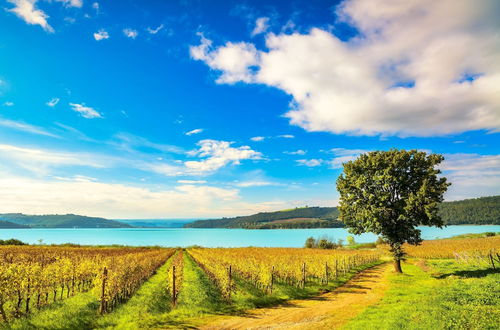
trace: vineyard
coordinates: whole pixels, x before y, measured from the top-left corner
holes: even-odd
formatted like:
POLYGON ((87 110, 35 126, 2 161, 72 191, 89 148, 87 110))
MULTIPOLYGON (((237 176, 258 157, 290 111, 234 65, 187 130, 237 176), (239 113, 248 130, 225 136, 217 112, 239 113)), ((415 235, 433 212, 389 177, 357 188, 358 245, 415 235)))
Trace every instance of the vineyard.
MULTIPOLYGON (((256 307, 263 302, 274 304, 284 300, 330 290, 344 283, 359 271, 388 259, 386 247, 359 250, 343 249, 328 250, 289 248, 198 248, 180 249, 158 248, 23 246, 1 246, 0 252, 0 327, 17 328, 16 321, 33 318, 39 313, 64 306, 65 302, 83 296, 95 302, 89 314, 94 323, 88 328, 100 327, 99 319, 105 320, 103 327, 111 327, 116 323, 113 315, 131 314, 134 309, 138 311, 137 317, 130 316, 127 322, 137 322, 142 319, 154 319, 162 314, 163 322, 183 310, 193 310, 195 304, 201 305, 209 301, 208 306, 199 309, 199 313, 222 314, 242 308, 256 307), (122 309, 140 294, 134 308, 122 309), (244 307, 238 307, 245 298, 244 307), (148 288, 145 282, 152 282, 148 288)), ((500 266, 499 251, 500 237, 426 241, 421 246, 404 246, 408 256, 425 259, 453 259, 457 262, 496 268, 500 266)))

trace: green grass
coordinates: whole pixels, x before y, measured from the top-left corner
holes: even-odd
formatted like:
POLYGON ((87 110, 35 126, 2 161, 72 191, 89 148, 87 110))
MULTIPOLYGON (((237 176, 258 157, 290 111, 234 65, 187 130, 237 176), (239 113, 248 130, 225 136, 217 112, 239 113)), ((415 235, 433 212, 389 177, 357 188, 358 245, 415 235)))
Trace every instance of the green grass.
POLYGON ((98 300, 90 293, 82 293, 68 299, 54 303, 28 317, 18 319, 11 322, 9 326, 2 326, 0 323, 0 328, 7 329, 69 329, 92 329, 97 316, 97 311, 99 304, 98 300))
POLYGON ((482 233, 473 233, 457 235, 450 238, 452 239, 456 239, 475 238, 479 238, 490 237, 500 235, 500 232, 486 232, 482 233))
POLYGON ((167 290, 167 276, 173 257, 170 257, 164 265, 159 268, 156 273, 148 279, 128 301, 109 314, 105 315, 97 320, 96 328, 132 329, 141 329, 154 328, 165 321, 163 315, 171 310, 171 297, 167 290))
POLYGON ((427 272, 414 264, 405 264, 403 268, 405 275, 394 274, 390 276, 390 288, 382 300, 377 304, 368 308, 345 326, 349 329, 498 329, 498 321, 500 317, 500 271, 490 269, 477 269, 476 267, 458 264, 452 260, 433 260, 426 262, 429 267, 427 272))

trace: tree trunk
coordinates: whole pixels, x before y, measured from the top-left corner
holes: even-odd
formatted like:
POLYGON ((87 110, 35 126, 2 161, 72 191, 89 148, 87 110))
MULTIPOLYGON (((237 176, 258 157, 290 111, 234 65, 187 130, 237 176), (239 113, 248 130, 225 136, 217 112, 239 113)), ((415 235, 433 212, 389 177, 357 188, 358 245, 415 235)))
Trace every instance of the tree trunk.
POLYGON ((402 271, 401 264, 401 260, 399 259, 395 259, 394 263, 395 271, 398 273, 403 273, 402 271))

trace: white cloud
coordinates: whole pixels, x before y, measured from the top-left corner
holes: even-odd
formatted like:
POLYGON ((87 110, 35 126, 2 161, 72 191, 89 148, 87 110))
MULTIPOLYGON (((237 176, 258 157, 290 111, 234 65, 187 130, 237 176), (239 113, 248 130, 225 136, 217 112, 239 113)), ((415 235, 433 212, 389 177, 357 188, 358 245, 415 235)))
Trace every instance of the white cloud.
POLYGON ((124 28, 123 31, 124 35, 129 38, 134 39, 138 36, 138 31, 134 29, 128 28, 124 28))
POLYGON ((360 157, 358 156, 364 153, 369 152, 369 150, 359 149, 334 148, 333 148, 329 152, 333 153, 335 157, 330 161, 328 162, 331 168, 336 169, 344 168, 342 164, 360 157))
POLYGON ((72 7, 81 8, 83 4, 83 0, 57 0, 55 1, 63 3, 65 7, 72 7))
POLYGON ((255 26, 251 34, 253 36, 266 32, 269 27, 269 18, 267 17, 259 17, 261 18, 257 18, 255 22, 255 26))
POLYGON ((141 187, 124 184, 103 183, 90 180, 83 180, 76 178, 72 180, 43 180, 9 176, 0 176, 0 197, 3 202, 0 208, 0 212, 22 212, 30 214, 62 214, 71 213, 114 218, 129 218, 179 216, 216 216, 224 214, 233 214, 242 206, 248 206, 241 202, 237 189, 225 189, 209 186, 181 185, 174 188, 158 190, 152 187, 141 187))
POLYGON ((177 183, 184 184, 204 184, 208 182, 205 180, 177 180, 177 183))
POLYGON ((247 181, 237 182, 234 184, 235 186, 244 188, 251 187, 260 187, 265 186, 278 185, 277 183, 266 181, 252 180, 254 181, 247 181))
POLYGON ((187 161, 183 163, 189 172, 196 174, 203 174, 210 173, 230 164, 239 165, 241 160, 250 159, 256 160, 262 158, 262 153, 253 150, 248 146, 242 146, 237 148, 231 147, 232 142, 212 140, 208 139, 206 140, 202 140, 198 143, 199 149, 191 153, 192 154, 205 159, 198 161, 187 161))
POLYGON ((55 107, 53 106, 57 105, 60 100, 59 98, 53 98, 47 102, 46 105, 50 107, 55 107))
POLYGON ((198 134, 203 132, 203 129, 194 129, 190 131, 185 133, 185 135, 191 136, 192 135, 198 134))
POLYGON ((97 168, 101 168, 110 166, 111 159, 107 159, 104 157, 98 157, 94 154, 71 152, 64 152, 15 146, 12 145, 0 144, 0 159, 2 159, 2 163, 10 163, 17 167, 21 167, 30 171, 36 174, 43 175, 48 174, 51 168, 66 166, 87 166, 97 168))
POLYGON ((42 128, 28 124, 24 123, 25 122, 16 121, 5 119, 0 118, 0 126, 6 127, 8 128, 17 130, 34 134, 52 137, 56 138, 60 137, 56 135, 49 132, 42 128))
POLYGON ((14 106, 14 103, 11 101, 7 101, 3 103, 4 106, 9 107, 14 106))
POLYGON ((284 151, 283 153, 291 155, 304 155, 308 152, 307 151, 299 149, 300 150, 292 151, 284 151))
POLYGON ((165 27, 164 26, 162 23, 161 25, 160 25, 156 28, 152 29, 154 28, 147 27, 147 29, 148 33, 152 34, 156 34, 165 27))
POLYGON ((7 10, 14 13, 20 18, 24 20, 27 24, 34 25, 40 25, 45 31, 50 32, 54 32, 54 30, 47 21, 48 15, 43 11, 35 7, 37 0, 6 0, 16 7, 7 10))
POLYGON ((500 40, 497 35, 500 1, 484 0, 479 3, 473 0, 422 0, 394 1, 348 0, 336 9, 339 17, 359 30, 361 35, 344 42, 330 32, 316 28, 305 34, 268 34, 266 40, 267 50, 258 51, 253 44, 229 42, 220 47, 212 47, 211 41, 204 38, 199 46, 191 47, 191 57, 204 61, 210 68, 221 72, 218 83, 235 83, 239 81, 263 84, 280 89, 293 97, 292 107, 286 115, 291 123, 310 131, 325 131, 339 134, 372 135, 424 136, 443 135, 473 130, 500 131, 500 40))
POLYGON ((92 108, 87 106, 85 106, 85 104, 68 103, 72 108, 73 111, 77 112, 83 117, 89 119, 98 118, 102 118, 102 116, 99 112, 92 108))
POLYGON ((101 29, 97 31, 99 32, 94 33, 93 35, 96 41, 100 41, 102 40, 109 39, 110 36, 109 36, 108 32, 103 29, 101 29))
POLYGON ((249 139, 252 141, 257 142, 259 142, 265 140, 265 137, 261 136, 256 136, 249 139))
POLYGON ((443 175, 447 177, 448 181, 452 183, 446 194, 446 199, 451 200, 500 194, 500 155, 459 154, 445 154, 445 160, 442 165, 443 175))
POLYGON ((286 138, 288 139, 295 138, 295 136, 290 134, 283 134, 285 135, 280 135, 277 137, 282 138, 286 138))
POLYGON ((295 161, 301 166, 314 167, 320 166, 323 164, 324 160, 320 159, 300 159, 295 161))
POLYGON ((254 75, 252 71, 252 67, 258 64, 257 51, 253 44, 241 42, 237 43, 228 42, 225 46, 214 50, 210 50, 212 42, 204 37, 203 35, 199 34, 201 38, 201 44, 197 46, 191 46, 190 51, 191 57, 196 60, 202 60, 214 70, 222 71, 221 76, 217 79, 216 83, 224 83, 231 84, 240 81, 249 83, 254 81, 254 75))

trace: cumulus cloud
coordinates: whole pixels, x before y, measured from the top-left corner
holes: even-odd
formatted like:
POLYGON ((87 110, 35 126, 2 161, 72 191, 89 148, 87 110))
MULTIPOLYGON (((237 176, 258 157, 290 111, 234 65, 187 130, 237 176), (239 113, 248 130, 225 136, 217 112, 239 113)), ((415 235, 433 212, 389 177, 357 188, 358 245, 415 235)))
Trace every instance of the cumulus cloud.
POLYGON ((54 32, 54 30, 49 24, 47 20, 49 16, 43 11, 35 7, 37 0, 9 0, 7 1, 15 6, 15 7, 7 10, 12 12, 22 19, 28 24, 33 25, 40 25, 45 31, 50 32, 54 32))
POLYGON ((276 35, 271 33, 266 36, 266 50, 257 50, 253 44, 228 42, 221 47, 213 47, 210 40, 203 38, 199 46, 191 47, 191 58, 204 61, 211 69, 221 72, 217 83, 247 82, 263 84, 280 89, 292 97, 292 106, 286 114, 291 123, 310 131, 324 131, 339 134, 365 135, 430 136, 477 130, 500 131, 500 41, 498 37, 500 2, 493 0, 444 0, 440 1, 424 0, 395 1, 347 0, 336 8, 338 18, 359 30, 359 35, 344 42, 330 32, 315 27, 305 34, 297 33, 276 35))
POLYGON ((109 38, 110 37, 107 31, 103 29, 101 29, 97 32, 93 34, 95 40, 98 41, 104 40, 109 38))
POLYGON ((102 118, 102 115, 97 111, 93 108, 89 107, 84 104, 69 103, 73 111, 77 112, 83 117, 89 119, 98 118, 102 118))
POLYGON ((249 139, 252 141, 257 142, 259 142, 265 140, 265 137, 261 136, 256 136, 249 139))
POLYGON ((267 31, 269 27, 269 18, 267 17, 259 17, 261 18, 257 18, 255 22, 255 26, 251 34, 253 36, 263 33, 267 31))
POLYGON ((191 57, 196 60, 200 60, 205 62, 210 68, 223 72, 215 82, 222 83, 232 84, 240 81, 249 83, 254 81, 254 74, 252 71, 252 67, 258 64, 258 52, 253 44, 243 42, 237 43, 228 42, 225 46, 215 49, 211 49, 212 42, 204 37, 202 34, 199 34, 201 39, 201 44, 197 46, 191 46, 190 51, 191 57))
POLYGON ((128 28, 124 28, 123 31, 124 35, 129 38, 134 39, 138 36, 138 31, 134 29, 128 28))
POLYGON ((3 106, 9 107, 14 106, 14 102, 10 101, 7 101, 3 103, 3 106))
POLYGON ((311 167, 315 167, 320 166, 324 163, 324 160, 320 159, 298 159, 300 160, 296 160, 297 164, 301 166, 311 167))
POLYGON ((60 100, 59 98, 53 98, 47 102, 46 105, 50 107, 53 107, 57 105, 60 100))
POLYGON ((192 173, 196 173, 203 174, 210 173, 230 164, 237 165, 243 160, 250 159, 256 160, 262 158, 262 153, 253 150, 248 146, 243 146, 235 148, 231 146, 232 142, 213 140, 208 139, 206 140, 202 140, 198 143, 199 149, 191 153, 191 154, 205 159, 198 161, 188 161, 184 162, 185 167, 192 173))
POLYGON ((194 129, 190 131, 185 133, 185 135, 191 136, 192 135, 198 134, 203 132, 203 129, 194 129))

